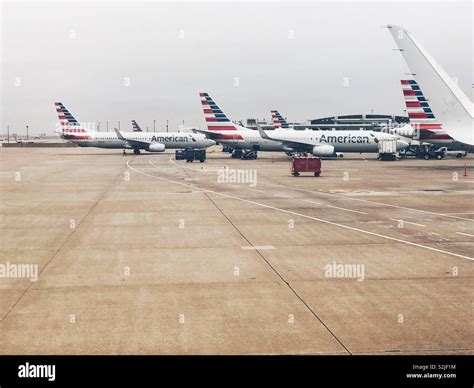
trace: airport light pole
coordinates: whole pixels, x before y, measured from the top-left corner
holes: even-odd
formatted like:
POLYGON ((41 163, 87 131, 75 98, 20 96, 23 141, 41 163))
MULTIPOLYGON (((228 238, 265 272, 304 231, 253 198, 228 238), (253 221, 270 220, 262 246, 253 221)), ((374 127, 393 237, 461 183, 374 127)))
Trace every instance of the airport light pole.
POLYGON ((108 121, 106 121, 106 130, 108 133, 108 121))
POLYGON ((169 121, 167 119, 166 124, 166 132, 168 132, 169 125, 169 121))
POLYGON ((7 141, 9 144, 10 140, 10 136, 9 125, 7 125, 7 141))
POLYGON ((26 134, 27 142, 29 139, 29 127, 30 126, 26 125, 26 134))
POLYGON ((153 123, 153 132, 156 132, 156 126, 155 128, 156 121, 154 118, 153 123))

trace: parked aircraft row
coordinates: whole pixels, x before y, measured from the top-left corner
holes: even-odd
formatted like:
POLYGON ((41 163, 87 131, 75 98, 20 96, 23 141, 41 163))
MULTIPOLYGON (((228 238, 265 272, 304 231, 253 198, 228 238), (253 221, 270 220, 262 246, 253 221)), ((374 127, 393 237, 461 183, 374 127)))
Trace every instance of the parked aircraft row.
POLYGON ((282 128, 271 131, 271 136, 260 128, 257 131, 232 123, 207 93, 201 93, 201 100, 206 121, 208 125, 208 130, 193 129, 194 133, 187 133, 179 132, 167 133, 143 132, 135 121, 133 122, 134 132, 122 132, 116 129, 115 133, 91 131, 80 124, 61 102, 55 103, 60 121, 60 128, 58 132, 63 139, 73 142, 80 146, 87 147, 131 149, 138 155, 142 149, 151 152, 162 152, 167 149, 184 148, 206 148, 217 143, 231 146, 236 149, 260 151, 309 152, 316 156, 333 156, 340 152, 374 153, 378 152, 378 142, 386 140, 397 140, 397 151, 409 146, 397 135, 379 132, 352 130, 354 131, 331 131, 295 130, 291 128, 282 128))
POLYGON ((61 102, 55 103, 60 121, 59 131, 60 136, 81 146, 132 149, 137 155, 142 150, 153 152, 162 152, 167 149, 180 148, 206 148, 217 143, 230 147, 236 150, 300 152, 310 153, 316 156, 333 156, 343 152, 371 153, 379 151, 379 141, 395 141, 397 151, 408 147, 408 138, 449 149, 464 150, 474 153, 474 140, 472 104, 469 100, 427 52, 411 36, 408 32, 400 27, 388 25, 389 29, 413 74, 413 79, 401 81, 403 93, 410 123, 399 128, 389 128, 385 131, 337 130, 296 130, 288 124, 281 114, 275 110, 271 112, 274 130, 266 132, 257 124, 257 131, 232 122, 207 92, 201 92, 200 96, 207 129, 190 128, 194 133, 143 132, 136 121, 132 121, 133 132, 122 132, 116 129, 114 133, 90 131, 79 124, 61 102), (422 93, 420 82, 429 90, 426 96, 422 93))

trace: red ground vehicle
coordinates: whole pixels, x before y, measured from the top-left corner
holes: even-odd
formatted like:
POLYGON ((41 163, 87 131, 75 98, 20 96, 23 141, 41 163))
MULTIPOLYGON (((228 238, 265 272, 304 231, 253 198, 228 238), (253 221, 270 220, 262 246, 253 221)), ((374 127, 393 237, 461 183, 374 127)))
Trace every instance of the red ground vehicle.
POLYGON ((321 172, 321 159, 317 157, 309 156, 310 157, 304 156, 294 156, 292 160, 291 167, 291 172, 293 176, 299 176, 303 172, 309 172, 314 173, 314 176, 319 177, 321 172))

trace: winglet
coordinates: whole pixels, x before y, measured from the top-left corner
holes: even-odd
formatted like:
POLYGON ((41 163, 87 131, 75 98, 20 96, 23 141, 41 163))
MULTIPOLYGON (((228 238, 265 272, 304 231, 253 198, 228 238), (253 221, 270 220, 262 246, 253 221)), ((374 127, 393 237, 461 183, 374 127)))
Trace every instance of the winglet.
POLYGON ((256 126, 258 130, 259 134, 261 138, 269 140, 274 140, 268 136, 261 126, 257 123, 256 122, 256 126))
POLYGON ((115 132, 117 135, 118 139, 126 141, 126 140, 121 133, 117 128, 114 128, 115 132))
POLYGON ((389 30, 411 73, 415 75, 416 83, 424 90, 423 95, 430 100, 430 105, 432 110, 436 116, 439 123, 442 123, 444 131, 454 139, 467 144, 474 145, 473 118, 473 104, 456 83, 441 67, 420 43, 417 42, 409 32, 400 26, 392 25, 388 25, 389 30))

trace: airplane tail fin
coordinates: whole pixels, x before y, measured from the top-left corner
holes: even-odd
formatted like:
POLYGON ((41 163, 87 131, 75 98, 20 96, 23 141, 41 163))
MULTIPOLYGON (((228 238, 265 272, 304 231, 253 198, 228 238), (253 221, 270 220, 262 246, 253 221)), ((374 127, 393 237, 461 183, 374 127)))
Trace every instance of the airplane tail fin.
POLYGON ((393 25, 387 25, 388 28, 404 59, 408 66, 413 77, 416 78, 417 84, 422 86, 425 94, 430 98, 430 105, 447 134, 456 140, 467 144, 474 145, 473 114, 473 104, 458 86, 454 80, 448 75, 422 46, 412 37, 410 33, 401 27, 393 25))
POLYGON ((276 110, 272 110, 271 112, 272 116, 272 121, 276 129, 277 128, 289 128, 289 126, 288 124, 281 114, 276 110))
POLYGON ((80 124, 64 105, 62 102, 55 102, 54 104, 57 112, 59 121, 57 125, 55 132, 61 135, 66 135, 69 137, 73 136, 79 138, 81 133, 89 133, 92 131, 81 124, 80 124))
POLYGON ((138 124, 135 120, 131 120, 133 129, 133 132, 142 132, 142 130, 138 124))
POLYGON ((433 112, 429 104, 429 100, 425 98, 421 89, 415 80, 401 80, 401 83, 406 107, 410 123, 415 127, 423 131, 439 132, 443 131, 442 124, 437 121, 433 112))
POLYGON ((231 122, 225 114, 214 101, 209 95, 208 93, 202 92, 200 93, 201 103, 203 108, 206 124, 209 131, 234 131, 238 129, 246 129, 243 127, 241 127, 231 122))
MULTIPOLYGON (((412 136, 414 135, 419 140, 423 140, 444 139, 448 140, 451 138, 445 132, 441 123, 438 122, 430 106, 429 101, 424 95, 418 83, 414 80, 401 80, 401 84, 407 112, 412 130, 412 136)), ((405 128, 401 128, 402 132, 405 128)))

